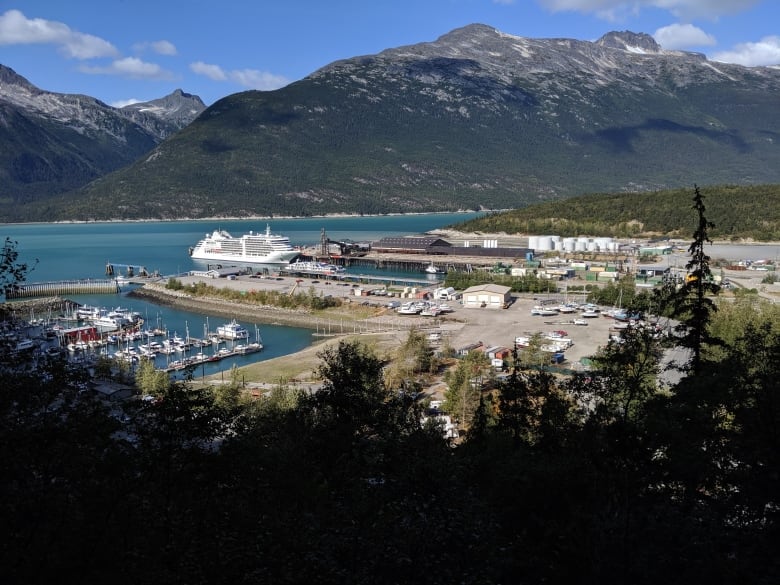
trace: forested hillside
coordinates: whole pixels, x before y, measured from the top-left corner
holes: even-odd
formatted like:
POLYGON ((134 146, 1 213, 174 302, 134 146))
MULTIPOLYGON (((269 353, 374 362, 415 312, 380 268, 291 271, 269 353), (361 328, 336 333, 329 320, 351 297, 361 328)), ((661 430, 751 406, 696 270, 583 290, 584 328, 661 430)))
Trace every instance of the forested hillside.
MULTIPOLYGON (((491 233, 526 234, 553 234, 567 237, 572 236, 654 237, 658 236, 687 237, 695 226, 690 214, 692 188, 642 193, 616 193, 587 195, 560 201, 544 203, 514 210, 490 214, 455 226, 459 230, 491 233)), ((735 240, 780 241, 780 185, 727 186, 709 186, 702 189, 706 196, 708 217, 715 224, 710 233, 714 239, 735 240)))

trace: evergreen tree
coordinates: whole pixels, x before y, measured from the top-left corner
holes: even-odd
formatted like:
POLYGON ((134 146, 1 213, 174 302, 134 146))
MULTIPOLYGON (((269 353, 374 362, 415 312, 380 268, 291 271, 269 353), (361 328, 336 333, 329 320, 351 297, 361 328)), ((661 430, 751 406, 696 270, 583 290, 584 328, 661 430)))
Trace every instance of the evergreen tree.
POLYGON ((694 187, 693 207, 697 216, 697 225, 693 235, 693 241, 688 249, 690 258, 686 265, 687 277, 675 297, 673 315, 681 321, 676 330, 682 335, 677 343, 690 350, 691 354, 687 367, 693 375, 699 373, 702 367, 703 351, 706 344, 716 344, 717 340, 709 333, 709 323, 717 308, 711 296, 718 293, 720 288, 713 280, 710 265, 710 258, 706 251, 706 244, 711 243, 708 233, 715 225, 706 218, 705 213, 704 197, 697 186, 694 187))

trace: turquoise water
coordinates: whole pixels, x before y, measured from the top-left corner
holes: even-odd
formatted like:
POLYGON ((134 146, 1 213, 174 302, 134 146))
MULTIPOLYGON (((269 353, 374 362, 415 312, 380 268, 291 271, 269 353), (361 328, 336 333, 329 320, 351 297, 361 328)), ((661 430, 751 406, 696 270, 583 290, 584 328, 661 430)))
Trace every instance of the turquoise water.
POLYGON ((321 229, 325 229, 329 238, 336 240, 371 241, 390 236, 418 234, 472 218, 478 214, 430 214, 402 216, 341 217, 290 219, 250 220, 212 220, 156 222, 58 224, 5 224, 2 234, 18 242, 19 259, 31 264, 38 258, 38 263, 27 280, 34 282, 75 278, 104 278, 106 264, 144 266, 149 272, 158 271, 165 275, 185 272, 197 266, 187 253, 203 236, 217 228, 225 229, 238 236, 251 230, 263 232, 268 224, 272 232, 288 236, 294 245, 308 246, 319 242, 321 229))
MULTIPOLYGON (((203 236, 217 228, 225 229, 237 236, 252 230, 263 231, 268 223, 272 232, 288 236, 294 245, 310 246, 319 242, 322 228, 333 240, 374 241, 383 237, 418 234, 472 218, 478 214, 431 214, 404 216, 348 217, 256 220, 200 220, 196 221, 57 224, 5 224, 0 235, 17 242, 20 262, 26 262, 32 269, 27 278, 28 283, 85 278, 105 278, 106 264, 143 266, 150 272, 156 271, 164 275, 179 274, 198 267, 187 251, 203 236)), ((206 320, 204 315, 175 310, 132 298, 124 291, 118 295, 74 295, 69 298, 80 304, 110 307, 123 306, 139 312, 152 327, 160 326, 184 337, 186 329, 195 337, 201 337, 206 320)), ((312 329, 267 325, 260 325, 260 333, 265 347, 262 352, 237 357, 199 367, 197 373, 211 373, 230 368, 232 364, 242 365, 296 352, 312 344, 312 329)), ((211 317, 208 325, 212 331, 226 320, 211 317)), ((239 320, 253 336, 256 324, 239 320)))

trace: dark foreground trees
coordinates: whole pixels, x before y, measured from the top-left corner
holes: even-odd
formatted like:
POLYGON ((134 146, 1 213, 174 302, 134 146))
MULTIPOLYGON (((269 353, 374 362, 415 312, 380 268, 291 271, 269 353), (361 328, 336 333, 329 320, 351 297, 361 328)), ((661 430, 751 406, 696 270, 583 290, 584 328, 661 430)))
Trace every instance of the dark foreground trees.
POLYGON ((46 376, 14 370, 11 361, 3 362, 0 408, 0 561, 4 583, 366 583, 743 583, 768 584, 780 581, 777 547, 780 506, 780 313, 775 306, 732 305, 718 311, 696 311, 697 295, 680 292, 690 308, 681 321, 704 331, 688 338, 699 344, 699 359, 684 366, 673 383, 659 384, 665 342, 651 330, 635 329, 596 356, 594 370, 568 379, 555 378, 521 356, 494 398, 481 396, 470 433, 454 445, 421 419, 422 406, 407 394, 389 390, 381 360, 360 342, 344 341, 321 353, 323 390, 312 395, 282 386, 263 399, 247 401, 228 390, 146 380, 147 395, 117 413, 79 390, 79 373, 51 363, 46 376))

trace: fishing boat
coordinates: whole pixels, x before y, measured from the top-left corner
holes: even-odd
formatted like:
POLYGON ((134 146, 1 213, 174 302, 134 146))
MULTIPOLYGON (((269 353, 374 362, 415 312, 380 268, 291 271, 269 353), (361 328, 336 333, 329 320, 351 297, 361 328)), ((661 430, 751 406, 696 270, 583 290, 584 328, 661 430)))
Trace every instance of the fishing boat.
POLYGON ((232 236, 229 232, 219 229, 207 235, 190 250, 190 255, 193 259, 215 261, 266 264, 286 264, 299 255, 299 251, 291 245, 288 237, 272 233, 268 224, 265 233, 256 233, 252 231, 239 237, 232 236))
POLYGON ((217 327, 216 333, 219 338, 232 340, 247 339, 249 336, 248 330, 233 319, 231 322, 217 327))

